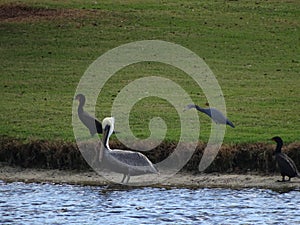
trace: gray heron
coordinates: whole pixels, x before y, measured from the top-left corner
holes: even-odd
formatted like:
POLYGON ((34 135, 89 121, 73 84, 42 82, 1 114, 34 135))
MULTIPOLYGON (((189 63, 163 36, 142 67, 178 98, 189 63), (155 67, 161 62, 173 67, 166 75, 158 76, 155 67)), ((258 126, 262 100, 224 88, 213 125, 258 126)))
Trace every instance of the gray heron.
POLYGON ((227 118, 226 118, 222 112, 215 108, 210 107, 208 108, 203 108, 197 105, 194 104, 190 104, 185 107, 184 111, 194 108, 203 113, 207 115, 217 124, 225 124, 230 126, 233 128, 235 128, 234 124, 227 118))
POLYGON ((86 99, 84 95, 82 94, 78 94, 77 96, 76 94, 75 100, 79 100, 78 113, 79 118, 84 125, 88 128, 91 135, 92 136, 93 136, 97 133, 100 134, 103 132, 101 123, 95 118, 91 116, 91 115, 84 111, 83 106, 85 105, 86 99))

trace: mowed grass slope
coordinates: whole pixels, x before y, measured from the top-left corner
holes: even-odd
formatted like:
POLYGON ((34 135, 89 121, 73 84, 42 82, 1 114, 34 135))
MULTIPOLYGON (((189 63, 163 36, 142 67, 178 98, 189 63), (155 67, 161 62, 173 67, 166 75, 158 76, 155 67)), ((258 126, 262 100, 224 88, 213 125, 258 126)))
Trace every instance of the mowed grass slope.
MULTIPOLYGON (((184 46, 202 57, 214 73, 222 89, 226 102, 228 118, 236 125, 235 129, 227 128, 225 139, 225 143, 265 142, 273 136, 280 135, 287 142, 299 141, 300 125, 300 29, 300 13, 298 1, 183 1, 162 2, 150 1, 122 1, 118 3, 114 1, 52 1, 22 1, 21 7, 18 1, 0 1, 1 10, 0 17, 1 107, 0 135, 24 139, 74 140, 71 120, 73 99, 78 82, 90 64, 101 55, 111 49, 133 41, 156 39, 172 42, 184 46)), ((172 79, 187 91, 197 105, 204 106, 206 99, 201 89, 181 71, 171 67, 157 63, 140 63, 119 71, 105 86, 98 99, 96 115, 100 120, 109 115, 112 103, 121 89, 135 79, 147 76, 160 76, 172 79)), ((132 112, 130 123, 135 134, 143 139, 149 135, 148 124, 150 118, 160 116, 165 120, 168 127, 167 139, 176 141, 180 133, 180 127, 178 115, 171 105, 164 101, 156 98, 148 98, 138 103, 132 112)), ((199 114, 201 125, 200 140, 206 142, 210 131, 210 121, 207 116, 199 114)))

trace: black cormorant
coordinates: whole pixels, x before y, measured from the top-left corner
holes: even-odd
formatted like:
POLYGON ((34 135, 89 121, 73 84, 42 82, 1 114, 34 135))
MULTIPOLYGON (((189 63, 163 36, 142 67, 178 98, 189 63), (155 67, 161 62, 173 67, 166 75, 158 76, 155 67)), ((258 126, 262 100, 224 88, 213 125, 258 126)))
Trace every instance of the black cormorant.
POLYGON ((287 181, 285 180, 285 176, 289 177, 288 181, 289 181, 294 177, 299 177, 300 179, 300 173, 299 173, 293 160, 284 153, 281 152, 281 149, 283 145, 283 142, 281 138, 277 136, 276 136, 271 139, 277 143, 277 145, 274 154, 275 154, 275 158, 280 170, 282 178, 281 182, 287 181))

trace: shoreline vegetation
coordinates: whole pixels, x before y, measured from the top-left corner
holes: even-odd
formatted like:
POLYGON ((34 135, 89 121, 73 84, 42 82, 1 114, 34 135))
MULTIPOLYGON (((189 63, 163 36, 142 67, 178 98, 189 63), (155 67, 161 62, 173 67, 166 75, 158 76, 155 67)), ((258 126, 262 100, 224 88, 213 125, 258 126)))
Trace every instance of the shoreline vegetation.
MULTIPOLYGON (((169 179, 155 186, 158 187, 175 187, 198 188, 212 187, 235 188, 268 188, 276 190, 296 189, 300 189, 300 179, 293 178, 291 182, 280 183, 275 181, 281 179, 273 155, 275 145, 262 143, 250 144, 223 145, 211 165, 202 174, 198 170, 198 166, 206 145, 203 143, 199 143, 194 153, 188 162, 181 170, 181 171, 169 179)), ((0 149, 0 179, 9 182, 15 181, 32 182, 44 182, 63 183, 87 185, 107 185, 109 182, 95 172, 88 164, 83 157, 76 144, 71 142, 38 140, 24 141, 8 138, 2 138, 0 149)), ((167 143, 165 142, 149 152, 142 152, 153 162, 159 162, 169 155, 176 148, 176 143, 167 143)), ((300 168, 300 143, 293 143, 284 147, 283 151, 291 157, 295 162, 298 168, 300 168)), ((127 149, 121 143, 113 141, 109 144, 114 148, 127 149)), ((142 176, 133 177, 133 182, 142 179, 147 179, 142 176)))
MULTIPOLYGON (((24 141, 12 138, 0 138, 0 162, 4 162, 9 166, 19 166, 25 168, 55 169, 64 170, 89 170, 90 167, 86 161, 90 162, 94 161, 86 157, 94 157, 94 155, 90 155, 85 154, 86 160, 75 143, 71 142, 60 141, 32 140, 24 141)), ((204 171, 207 173, 217 172, 224 173, 245 173, 249 172, 270 173, 276 172, 276 166, 273 154, 276 144, 254 143, 248 144, 244 143, 242 144, 223 144, 212 164, 204 171)), ((154 163, 160 162, 169 156, 173 152, 177 145, 175 142, 163 142, 155 148, 149 151, 143 153, 154 163)), ((199 142, 193 154, 181 171, 190 172, 198 172, 198 167, 204 151, 206 144, 199 142)), ((300 142, 295 142, 282 147, 284 152, 292 158, 298 168, 300 168, 300 142)), ((116 149, 133 150, 128 148, 120 142, 115 140, 110 142, 111 149, 116 149)), ((94 154, 94 147, 88 140, 82 144, 87 146, 84 148, 94 154)), ((182 152, 178 150, 179 157, 182 152)), ((185 151, 186 149, 181 150, 185 151)))

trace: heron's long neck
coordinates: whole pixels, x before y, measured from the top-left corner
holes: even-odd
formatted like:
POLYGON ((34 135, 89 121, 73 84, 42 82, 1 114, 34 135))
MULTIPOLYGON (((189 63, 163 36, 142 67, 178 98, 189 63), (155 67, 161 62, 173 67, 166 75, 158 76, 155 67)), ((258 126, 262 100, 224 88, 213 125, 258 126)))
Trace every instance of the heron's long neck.
POLYGON ((195 106, 195 107, 197 110, 210 116, 211 114, 209 107, 208 109, 206 108, 201 108, 200 106, 196 105, 195 106))
POLYGON ((279 142, 277 142, 277 147, 276 145, 275 153, 281 153, 281 149, 283 145, 283 143, 279 142))
POLYGON ((83 107, 85 103, 85 101, 80 101, 80 103, 78 107, 78 113, 82 113, 84 111, 83 108, 83 107))

